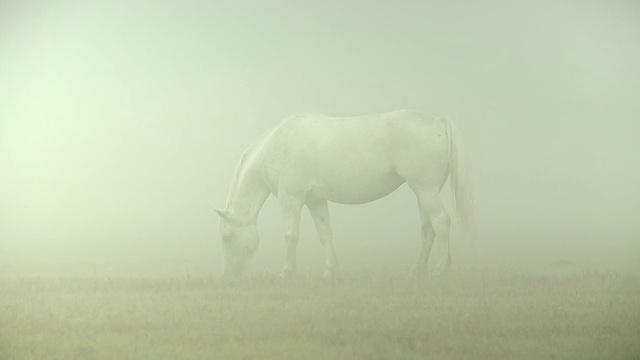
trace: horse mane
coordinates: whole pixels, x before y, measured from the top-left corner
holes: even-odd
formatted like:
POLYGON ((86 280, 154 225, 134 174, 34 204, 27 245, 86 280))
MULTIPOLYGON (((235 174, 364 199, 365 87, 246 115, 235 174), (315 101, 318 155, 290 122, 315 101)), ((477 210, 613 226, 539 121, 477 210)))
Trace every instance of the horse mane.
POLYGON ((232 181, 231 186, 225 205, 225 210, 229 210, 231 204, 233 199, 234 199, 237 192, 239 182, 243 172, 246 166, 246 163, 248 159, 250 154, 252 154, 256 146, 255 142, 250 147, 246 149, 237 165, 232 181))
POLYGON ((252 144, 246 149, 240 159, 236 168, 229 193, 227 199, 225 206, 225 210, 229 210, 234 198, 235 198, 238 188, 240 182, 243 174, 249 160, 256 150, 260 149, 265 142, 287 119, 273 129, 260 137, 252 144))

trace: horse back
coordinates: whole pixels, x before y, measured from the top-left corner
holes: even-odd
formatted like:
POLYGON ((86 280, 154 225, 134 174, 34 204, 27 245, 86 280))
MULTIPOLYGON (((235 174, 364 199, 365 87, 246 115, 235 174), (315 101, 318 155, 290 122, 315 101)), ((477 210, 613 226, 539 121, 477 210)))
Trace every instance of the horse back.
POLYGON ((272 191, 276 193, 280 187, 297 187, 305 191, 312 187, 341 187, 348 188, 369 182, 385 188, 397 187, 411 177, 421 177, 433 182, 441 182, 448 169, 448 146, 446 121, 431 117, 412 111, 403 110, 389 113, 350 117, 331 117, 320 114, 296 114, 286 119, 269 135, 261 149, 263 174, 272 191))

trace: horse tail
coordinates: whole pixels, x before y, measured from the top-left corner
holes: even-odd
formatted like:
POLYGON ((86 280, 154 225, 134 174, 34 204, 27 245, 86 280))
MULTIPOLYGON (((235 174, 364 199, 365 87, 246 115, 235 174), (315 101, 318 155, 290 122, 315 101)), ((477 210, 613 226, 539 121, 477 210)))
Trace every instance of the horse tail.
POLYGON ((449 167, 452 193, 455 203, 456 211, 463 227, 466 233, 470 236, 476 238, 476 226, 473 218, 474 212, 473 206, 474 202, 471 179, 470 165, 469 161, 464 152, 456 126, 451 121, 447 121, 448 125, 447 127, 450 145, 449 158, 449 167))

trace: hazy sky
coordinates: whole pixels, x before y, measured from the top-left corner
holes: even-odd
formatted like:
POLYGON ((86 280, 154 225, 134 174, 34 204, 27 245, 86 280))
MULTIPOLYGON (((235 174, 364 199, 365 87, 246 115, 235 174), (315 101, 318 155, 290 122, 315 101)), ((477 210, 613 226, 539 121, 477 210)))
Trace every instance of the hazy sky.
MULTIPOLYGON (((336 115, 353 115, 409 108, 452 119, 458 126, 473 164, 479 225, 484 233, 493 231, 640 232, 640 144, 640 6, 634 1, 463 2, 439 1, 191 1, 181 2, 121 1, 6 1, 0 2, 0 250, 5 258, 30 256, 39 259, 128 259, 139 253, 158 257, 185 254, 207 255, 220 249, 214 208, 223 206, 235 166, 245 147, 291 112, 305 110, 336 115)), ((419 233, 417 207, 410 191, 404 187, 386 200, 359 207, 332 206, 336 234, 356 228, 363 234, 419 233)), ((279 232, 281 215, 271 200, 259 219, 264 242, 281 244, 282 240, 268 238, 279 232)))

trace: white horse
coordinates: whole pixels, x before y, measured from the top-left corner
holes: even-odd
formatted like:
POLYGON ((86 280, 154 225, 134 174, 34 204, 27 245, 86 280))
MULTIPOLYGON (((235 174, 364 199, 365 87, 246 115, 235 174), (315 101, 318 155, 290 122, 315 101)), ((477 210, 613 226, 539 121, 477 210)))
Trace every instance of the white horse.
POLYGON ((273 193, 278 199, 283 214, 286 246, 286 260, 281 276, 294 275, 296 268, 296 247, 298 239, 301 210, 305 204, 309 210, 325 253, 326 262, 325 277, 331 277, 337 271, 338 263, 334 250, 327 201, 344 204, 361 204, 379 199, 389 194, 406 182, 415 193, 418 201, 422 228, 422 247, 412 273, 428 273, 427 262, 434 240, 446 245, 448 256, 435 267, 434 273, 444 272, 451 262, 449 248, 450 218, 446 212, 438 194, 450 175, 457 211, 464 227, 471 230, 472 198, 467 163, 453 123, 443 118, 433 118, 413 111, 402 110, 381 114, 338 118, 317 114, 297 114, 290 116, 246 150, 239 162, 224 211, 216 210, 220 216, 225 262, 225 275, 237 276, 242 274, 250 257, 257 248, 259 240, 256 224, 258 214, 268 196, 273 193))

